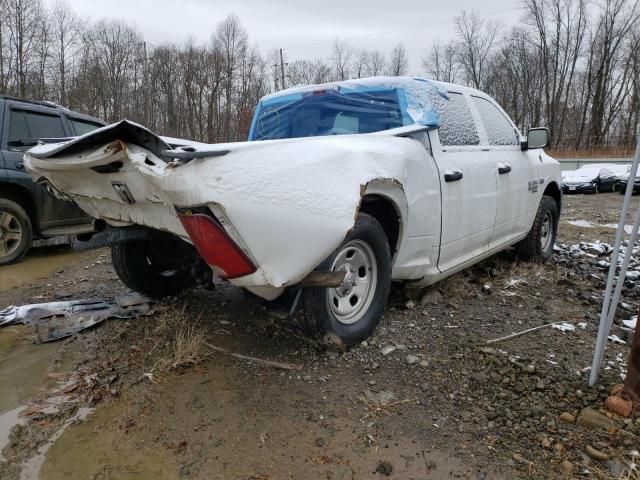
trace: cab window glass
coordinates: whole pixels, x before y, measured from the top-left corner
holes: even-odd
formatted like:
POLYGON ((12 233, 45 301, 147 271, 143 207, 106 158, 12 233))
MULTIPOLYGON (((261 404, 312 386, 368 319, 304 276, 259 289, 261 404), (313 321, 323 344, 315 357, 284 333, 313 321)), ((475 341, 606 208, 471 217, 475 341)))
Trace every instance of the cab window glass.
POLYGON ((472 96, 472 101, 477 109, 486 131, 489 144, 493 146, 502 146, 519 145, 519 138, 513 126, 501 111, 492 103, 484 98, 472 96))
POLYGON ((470 146, 479 145, 480 141, 477 129, 471 112, 466 100, 462 94, 453 92, 449 92, 449 100, 443 103, 440 108, 441 124, 438 131, 440 140, 442 146, 470 146))
POLYGON ((14 141, 18 141, 22 139, 26 139, 30 138, 29 132, 27 126, 26 119, 23 111, 12 110, 10 117, 9 133, 8 140, 9 142, 14 141))
POLYGON ((33 112, 25 111, 24 113, 31 138, 63 138, 66 136, 61 118, 59 115, 50 115, 37 112, 33 112))
POLYGON ((73 124, 77 136, 83 135, 97 129, 101 127, 101 125, 96 124, 92 122, 89 122, 77 119, 70 118, 72 124, 73 124))

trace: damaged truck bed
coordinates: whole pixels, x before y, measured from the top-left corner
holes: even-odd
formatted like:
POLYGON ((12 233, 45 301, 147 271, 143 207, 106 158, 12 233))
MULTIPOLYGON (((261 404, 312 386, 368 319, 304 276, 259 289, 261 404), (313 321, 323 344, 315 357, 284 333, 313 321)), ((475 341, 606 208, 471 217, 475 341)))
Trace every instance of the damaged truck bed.
POLYGON ((491 98, 476 90, 417 79, 385 77, 290 89, 264 98, 258 105, 248 142, 212 145, 161 137, 137 124, 125 120, 63 143, 36 146, 25 155, 25 164, 34 178, 113 229, 143 227, 159 234, 114 244, 114 267, 126 284, 149 295, 188 286, 196 263, 205 264, 215 274, 266 299, 275 299, 287 289, 306 284, 305 302, 318 334, 334 333, 349 345, 369 335, 384 310, 391 279, 428 285, 510 245, 520 244, 523 256, 540 259, 551 254, 560 207, 559 166, 541 150, 547 137, 536 131, 537 145, 526 143, 515 126, 491 98), (170 288, 147 292, 137 270, 143 270, 170 288), (477 98, 496 110, 484 125, 477 98), (496 111, 506 125, 494 146, 496 111), (466 145, 465 128, 474 129, 478 144, 466 145), (190 257, 189 266, 180 259, 190 257))

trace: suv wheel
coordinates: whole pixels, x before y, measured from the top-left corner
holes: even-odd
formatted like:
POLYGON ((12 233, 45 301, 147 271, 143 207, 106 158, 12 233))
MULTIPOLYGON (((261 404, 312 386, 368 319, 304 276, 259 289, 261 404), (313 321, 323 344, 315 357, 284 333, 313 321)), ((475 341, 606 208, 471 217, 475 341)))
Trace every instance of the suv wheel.
POLYGON ((338 288, 311 288, 304 291, 304 312, 307 328, 311 334, 319 338, 329 347, 349 347, 368 337, 376 327, 382 316, 389 296, 391 281, 391 264, 390 251, 386 234, 377 220, 366 214, 359 214, 354 227, 341 245, 317 268, 321 271, 346 271, 343 283, 338 288))
POLYGON ((4 198, 0 198, 0 265, 6 265, 20 260, 26 253, 30 247, 32 242, 32 228, 31 221, 27 213, 18 203, 4 198))
POLYGON ((551 257, 556 238, 559 214, 557 204, 553 198, 545 195, 542 198, 531 229, 527 237, 516 245, 517 253, 519 258, 526 261, 543 262, 551 257))
POLYGON ((181 255, 188 245, 180 239, 167 236, 161 236, 147 240, 136 240, 113 245, 111 249, 114 269, 119 277, 128 288, 153 298, 160 298, 177 294, 184 289, 195 284, 195 280, 185 259, 189 259, 189 255, 181 255))

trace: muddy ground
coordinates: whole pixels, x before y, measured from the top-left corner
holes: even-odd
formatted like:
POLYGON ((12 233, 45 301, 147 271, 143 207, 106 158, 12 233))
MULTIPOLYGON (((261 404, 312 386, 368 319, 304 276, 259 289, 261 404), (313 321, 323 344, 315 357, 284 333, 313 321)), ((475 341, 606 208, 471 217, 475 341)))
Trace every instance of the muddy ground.
MULTIPOLYGON (((609 478, 625 466, 629 451, 640 446, 640 419, 612 419, 620 431, 594 430, 560 420, 576 416, 585 406, 599 409, 611 386, 619 381, 629 347, 609 341, 604 372, 595 389, 586 383, 596 334, 604 274, 559 255, 544 266, 514 263, 511 253, 504 253, 422 292, 396 286, 384 317, 375 335, 360 346, 342 354, 320 350, 291 331, 260 301, 231 286, 219 283, 214 291, 194 290, 155 306, 155 314, 133 320, 112 320, 64 341, 43 345, 30 345, 33 332, 22 326, 0 330, 0 479, 166 479, 179 478, 226 479, 426 479, 609 478), (548 328, 488 346, 485 341, 556 321, 586 322, 570 333, 548 328), (210 349, 206 343, 237 353, 301 367, 293 370, 242 360, 210 349)), ((21 264, 0 269, 0 307, 65 298, 107 297, 127 291, 114 274, 107 249, 75 254, 60 248, 37 250, 21 264)), ((583 241, 613 241, 614 230, 603 225, 616 222, 622 198, 618 193, 587 196, 566 196, 558 243, 570 245, 583 241), (592 226, 570 225, 567 220, 588 220, 592 226)), ((635 286, 624 290, 629 310, 637 303, 635 286)))

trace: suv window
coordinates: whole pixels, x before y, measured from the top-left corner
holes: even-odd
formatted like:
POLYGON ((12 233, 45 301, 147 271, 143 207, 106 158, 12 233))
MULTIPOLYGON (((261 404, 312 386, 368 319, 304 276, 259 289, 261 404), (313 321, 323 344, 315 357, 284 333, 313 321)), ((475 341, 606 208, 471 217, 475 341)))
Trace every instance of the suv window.
POLYGON ((462 94, 454 92, 449 92, 449 101, 444 102, 440 112, 441 116, 441 124, 438 131, 440 140, 442 146, 468 146, 479 145, 480 141, 476 126, 471 112, 466 100, 462 94))
POLYGON ((9 134, 9 141, 13 141, 27 138, 31 139, 44 138, 62 138, 66 137, 61 117, 58 115, 52 114, 52 115, 39 112, 22 110, 12 110, 11 114, 9 134))
POLYGON ((489 145, 496 146, 519 145, 519 137, 511 123, 497 107, 491 102, 484 98, 472 96, 472 100, 477 109, 486 131, 488 139, 489 145))
POLYGON ((80 136, 102 127, 102 125, 87 121, 73 118, 69 118, 75 130, 76 135, 80 136))

